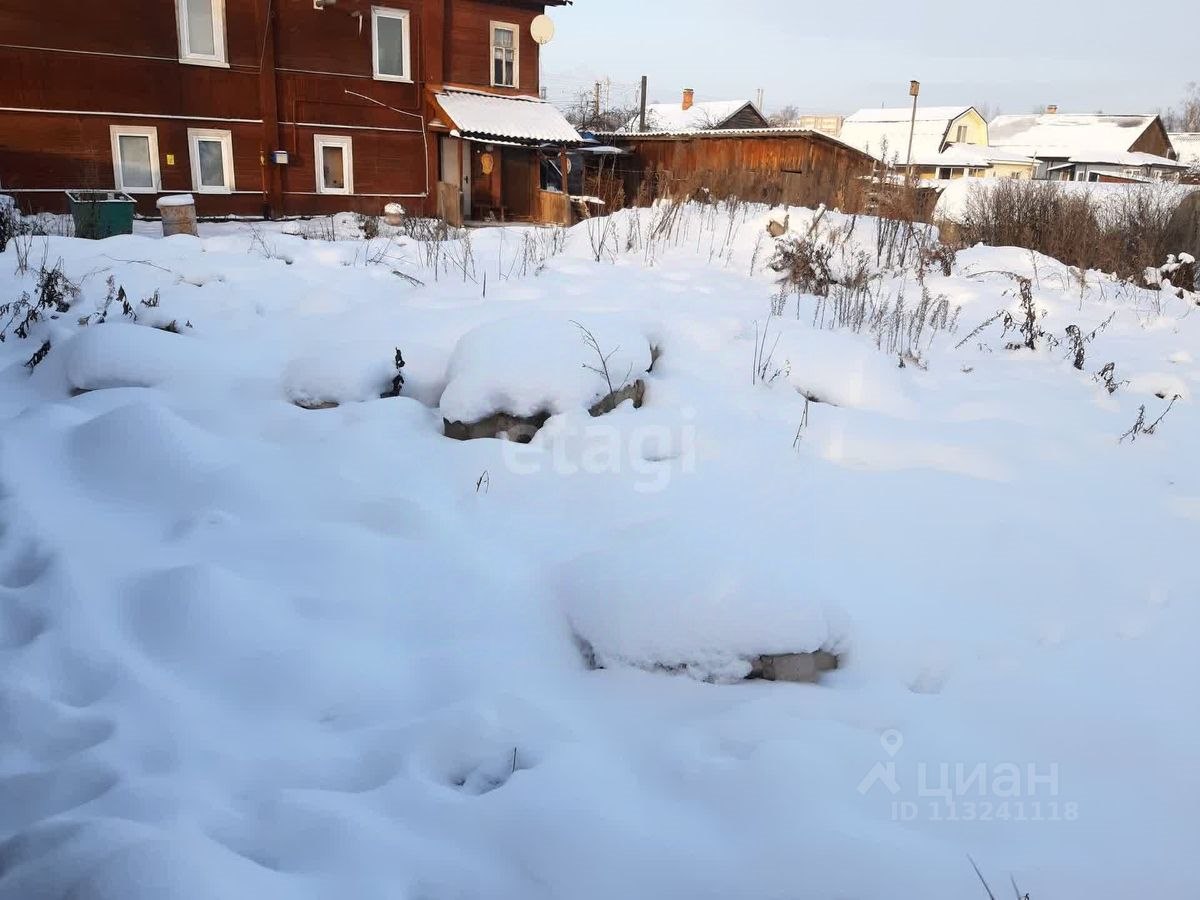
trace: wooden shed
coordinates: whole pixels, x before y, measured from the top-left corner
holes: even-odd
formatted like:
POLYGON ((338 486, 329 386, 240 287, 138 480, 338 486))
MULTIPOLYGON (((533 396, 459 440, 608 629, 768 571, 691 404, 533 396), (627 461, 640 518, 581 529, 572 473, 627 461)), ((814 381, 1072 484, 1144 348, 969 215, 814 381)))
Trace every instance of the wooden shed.
POLYGON ((599 137, 627 152, 614 165, 626 198, 686 193, 703 188, 718 196, 738 196, 744 199, 796 205, 824 204, 842 206, 857 192, 876 164, 871 156, 824 133, 796 128, 706 130, 677 133, 651 132, 606 134, 599 137), (647 190, 647 179, 653 180, 654 190, 647 190))

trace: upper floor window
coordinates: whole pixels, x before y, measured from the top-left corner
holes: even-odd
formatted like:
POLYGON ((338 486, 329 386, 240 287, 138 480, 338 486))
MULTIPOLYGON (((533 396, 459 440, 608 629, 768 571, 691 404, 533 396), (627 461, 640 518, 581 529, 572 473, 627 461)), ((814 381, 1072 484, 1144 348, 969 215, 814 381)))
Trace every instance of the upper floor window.
POLYGON ((380 7, 372 7, 373 54, 373 70, 376 80, 411 81, 409 19, 409 11, 380 7))
POLYGON ((516 87, 518 83, 518 27, 512 24, 492 21, 491 26, 492 61, 492 86, 516 87))
POLYGON ((204 65, 227 66, 225 31, 225 0, 176 0, 180 50, 179 57, 181 62, 204 65))
POLYGON ((968 126, 964 125, 959 125, 956 129, 956 133, 955 142, 960 143, 966 142, 968 137, 968 126))

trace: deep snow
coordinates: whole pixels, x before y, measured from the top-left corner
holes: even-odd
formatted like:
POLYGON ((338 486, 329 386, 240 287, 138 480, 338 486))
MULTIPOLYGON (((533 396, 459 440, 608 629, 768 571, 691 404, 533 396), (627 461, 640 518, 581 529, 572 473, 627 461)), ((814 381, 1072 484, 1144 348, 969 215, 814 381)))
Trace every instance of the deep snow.
MULTIPOLYGON (((688 207, 671 237, 647 246, 658 212, 621 213, 597 263, 598 223, 573 228, 560 255, 536 229, 493 229, 431 248, 408 239, 324 242, 280 233, 294 226, 208 225, 202 238, 45 239, 44 256, 82 287, 70 311, 0 345, 0 898, 769 898, 984 897, 968 853, 1000 893, 1014 881, 1034 898, 1194 897, 1200 889, 1192 854, 1200 779, 1195 767, 1200 514, 1195 387, 1200 378, 1200 324, 1191 300, 1078 273, 1022 250, 979 248, 959 252, 952 277, 929 273, 928 289, 960 307, 957 332, 939 334, 903 369, 867 335, 812 326, 813 297, 791 297, 775 318, 766 209, 688 207), (650 343, 660 348, 642 408, 588 416, 597 387, 575 320, 643 368, 650 343), (1000 308, 1019 308, 1008 272, 1030 278, 1047 333, 1101 328, 1077 371, 1065 345, 1010 352, 998 322, 955 347, 1000 308), (515 399, 557 411, 530 445, 442 438, 443 416, 488 411, 515 399), (741 681, 747 655, 821 648, 843 653, 842 667, 815 686, 741 681), (96 324, 109 276, 128 293, 138 321, 113 308, 96 324), (1180 395, 1155 433, 1119 442, 1143 404, 1150 422, 1180 395), (773 380, 752 379, 756 334, 767 328, 773 380), (396 346, 406 358, 403 396, 384 399, 396 346), (1122 385, 1112 395, 1092 376, 1110 360, 1122 385), (587 670, 576 638, 587 640, 604 670, 587 670), (24 364, 47 338, 53 347, 32 373, 24 364)), ((0 304, 35 288, 11 248, 0 257, 0 304)), ((858 219, 855 242, 873 248, 872 222, 858 219)), ((792 233, 806 231, 814 213, 790 210, 792 233)))

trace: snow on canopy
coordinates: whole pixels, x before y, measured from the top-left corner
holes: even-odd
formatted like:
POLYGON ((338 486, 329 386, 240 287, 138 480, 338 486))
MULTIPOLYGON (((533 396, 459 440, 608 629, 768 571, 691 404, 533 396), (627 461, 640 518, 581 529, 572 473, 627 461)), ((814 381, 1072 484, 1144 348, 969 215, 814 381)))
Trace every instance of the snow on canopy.
POLYGON ((500 96, 476 91, 448 90, 436 94, 437 102, 463 135, 491 136, 516 139, 522 141, 580 143, 582 138, 555 106, 537 98, 500 96))
MULTIPOLYGON (((665 132, 696 131, 718 127, 747 107, 759 112, 753 102, 746 100, 725 100, 694 103, 685 110, 680 103, 660 103, 647 105, 646 126, 648 130, 665 132)), ((639 116, 635 116, 624 126, 623 131, 639 131, 639 116)))
POLYGON ((989 125, 990 144, 1032 156, 1061 158, 1086 157, 1086 161, 1096 161, 1094 154, 1100 152, 1129 152, 1134 144, 1158 118, 1154 115, 1049 114, 999 115, 989 125))
POLYGON ((845 119, 840 136, 841 140, 878 157, 885 151, 889 157, 904 157, 907 153, 911 122, 913 157, 932 157, 941 152, 953 121, 973 108, 969 106, 917 107, 915 124, 912 120, 913 112, 911 107, 861 109, 845 119))

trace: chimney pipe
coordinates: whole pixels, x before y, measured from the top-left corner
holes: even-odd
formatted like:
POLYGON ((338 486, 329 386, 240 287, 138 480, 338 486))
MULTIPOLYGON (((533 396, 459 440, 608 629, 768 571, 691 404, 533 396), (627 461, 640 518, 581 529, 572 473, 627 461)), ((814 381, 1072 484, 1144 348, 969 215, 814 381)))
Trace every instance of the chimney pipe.
POLYGON ((688 110, 693 106, 694 98, 694 90, 691 88, 686 88, 683 90, 682 101, 682 110, 688 110))
POLYGON ((1056 115, 1058 111, 1058 106, 1055 104, 1050 104, 1045 107, 1045 111, 1047 115, 1056 115))

